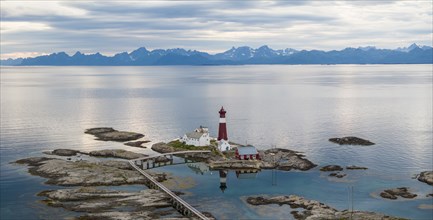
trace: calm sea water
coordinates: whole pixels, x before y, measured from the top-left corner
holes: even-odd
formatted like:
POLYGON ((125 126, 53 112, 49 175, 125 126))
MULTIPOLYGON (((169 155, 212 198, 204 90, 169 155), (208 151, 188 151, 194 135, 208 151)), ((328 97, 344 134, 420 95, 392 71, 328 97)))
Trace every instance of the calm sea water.
POLYGON ((182 177, 194 179, 197 184, 183 198, 203 211, 210 211, 220 218, 250 218, 261 219, 290 218, 290 209, 286 206, 251 207, 242 200, 245 196, 261 194, 294 194, 321 201, 340 209, 348 209, 348 187, 354 187, 354 209, 368 210, 415 219, 433 219, 432 209, 418 209, 421 204, 433 204, 432 198, 425 198, 425 194, 432 193, 432 187, 411 178, 414 174, 432 169, 432 65, 370 65, 298 66, 262 65, 258 66, 211 66, 195 67, 185 66, 163 67, 1 67, 1 80, 1 219, 54 219, 74 215, 59 208, 49 208, 37 202, 41 198, 34 195, 39 191, 58 187, 43 185, 43 178, 28 175, 25 167, 9 164, 19 158, 42 155, 43 151, 59 148, 70 148, 86 151, 109 148, 121 148, 148 154, 153 153, 148 149, 131 148, 118 143, 99 142, 82 132, 87 128, 103 126, 144 133, 146 138, 155 142, 171 140, 201 125, 208 126, 212 135, 216 137, 218 122, 218 110, 222 105, 227 111, 228 138, 234 142, 254 144, 258 149, 267 149, 275 146, 304 152, 309 159, 320 166, 331 164, 368 166, 368 171, 351 171, 346 178, 336 182, 320 173, 317 168, 307 172, 276 172, 277 182, 272 185, 272 171, 262 171, 253 179, 238 179, 233 172, 229 172, 227 189, 223 194, 219 188, 219 177, 217 173, 194 174, 186 165, 158 168, 182 177), (420 195, 414 200, 390 201, 374 196, 385 188, 407 186, 420 195), (331 137, 348 136, 357 136, 371 140, 377 144, 369 147, 351 146, 339 146, 326 141, 331 137))

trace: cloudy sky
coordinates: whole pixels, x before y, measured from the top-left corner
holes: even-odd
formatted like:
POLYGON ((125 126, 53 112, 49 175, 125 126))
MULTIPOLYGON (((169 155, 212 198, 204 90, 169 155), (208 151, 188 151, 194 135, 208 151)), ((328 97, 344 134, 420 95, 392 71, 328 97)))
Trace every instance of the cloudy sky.
POLYGON ((346 47, 353 47, 373 45, 382 48, 394 48, 407 46, 412 43, 432 46, 432 14, 433 4, 431 0, 423 1, 410 0, 404 1, 290 1, 150 1, 143 2, 133 1, 7 1, 1 0, 1 59, 34 56, 55 52, 64 51, 70 54, 80 51, 86 53, 100 52, 107 55, 125 51, 130 51, 143 46, 149 49, 164 48, 182 48, 199 50, 211 53, 222 52, 232 47, 245 46, 258 47, 264 45, 277 49, 289 48, 302 49, 340 50, 346 47))

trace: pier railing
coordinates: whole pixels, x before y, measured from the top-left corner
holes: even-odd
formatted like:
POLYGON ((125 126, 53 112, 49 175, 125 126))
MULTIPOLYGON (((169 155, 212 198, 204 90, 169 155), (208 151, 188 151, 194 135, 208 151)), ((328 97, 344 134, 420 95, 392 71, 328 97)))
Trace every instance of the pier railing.
POLYGON ((192 217, 194 216, 200 219, 205 220, 209 220, 209 218, 186 202, 166 187, 162 184, 155 180, 152 176, 136 165, 136 161, 140 161, 143 166, 143 161, 144 161, 162 156, 171 156, 177 154, 201 153, 210 153, 210 151, 180 151, 182 152, 177 152, 162 154, 154 156, 149 157, 145 157, 132 160, 129 160, 130 165, 144 176, 148 180, 148 184, 149 188, 159 189, 164 192, 170 196, 170 200, 175 208, 181 213, 186 216, 192 217))

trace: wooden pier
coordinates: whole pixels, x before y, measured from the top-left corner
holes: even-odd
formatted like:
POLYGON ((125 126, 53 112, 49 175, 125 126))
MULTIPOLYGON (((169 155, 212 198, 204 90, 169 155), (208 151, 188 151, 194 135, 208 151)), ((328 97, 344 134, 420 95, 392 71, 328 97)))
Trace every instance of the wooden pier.
POLYGON ((156 167, 154 162, 156 158, 162 157, 166 157, 170 161, 170 165, 173 164, 173 155, 182 154, 208 153, 212 151, 181 151, 179 152, 175 152, 140 158, 132 160, 129 160, 130 165, 139 172, 144 175, 147 180, 147 184, 149 188, 161 190, 170 196, 170 202, 172 203, 173 207, 177 209, 181 213, 185 216, 190 217, 195 217, 204 220, 209 220, 209 218, 186 202, 162 184, 157 181, 150 175, 143 170, 147 169, 151 169, 149 161, 153 161, 153 167, 156 167), (137 165, 140 165, 144 168, 142 169, 137 165))

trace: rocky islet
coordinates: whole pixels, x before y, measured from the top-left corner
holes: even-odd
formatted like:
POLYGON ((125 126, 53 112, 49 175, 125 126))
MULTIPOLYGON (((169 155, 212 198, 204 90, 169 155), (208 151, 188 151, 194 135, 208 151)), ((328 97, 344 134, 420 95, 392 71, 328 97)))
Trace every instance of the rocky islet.
POLYGON ((383 198, 394 200, 398 199, 398 197, 406 198, 407 199, 411 199, 417 197, 417 194, 411 193, 407 187, 398 187, 400 188, 387 189, 380 193, 380 196, 383 198))
POLYGON ((282 205, 289 205, 293 209, 297 209, 290 212, 295 219, 309 220, 322 219, 351 219, 362 220, 366 219, 377 220, 401 220, 404 218, 393 217, 378 213, 363 211, 354 211, 352 212, 348 210, 339 211, 332 207, 318 201, 305 199, 305 198, 295 195, 291 195, 287 196, 251 196, 246 198, 247 203, 254 206, 275 204, 282 205))
POLYGON ((106 141, 110 141, 123 142, 135 140, 136 140, 145 136, 144 135, 139 133, 124 131, 119 131, 114 129, 110 127, 100 127, 96 128, 91 128, 86 130, 84 133, 93 135, 98 138, 97 139, 97 140, 106 141))
POLYGON ((330 138, 329 141, 340 145, 355 145, 368 146, 376 144, 368 140, 366 140, 358 137, 350 136, 346 136, 348 137, 336 138, 330 138))

